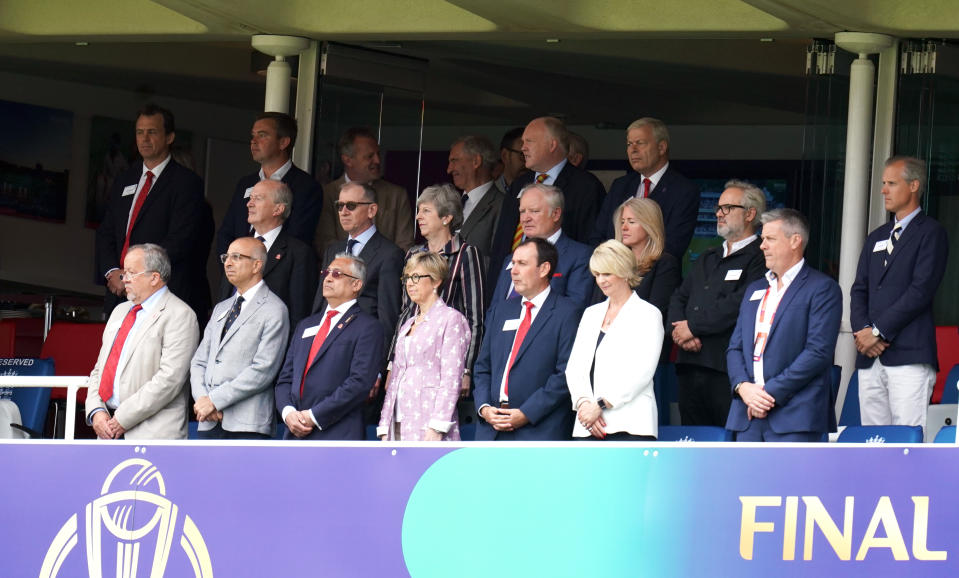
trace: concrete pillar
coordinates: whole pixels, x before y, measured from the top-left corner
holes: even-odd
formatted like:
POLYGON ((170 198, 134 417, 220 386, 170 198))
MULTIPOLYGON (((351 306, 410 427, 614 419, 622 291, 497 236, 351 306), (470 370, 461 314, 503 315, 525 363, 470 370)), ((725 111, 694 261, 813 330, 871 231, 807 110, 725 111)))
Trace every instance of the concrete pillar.
POLYGON ((310 40, 302 37, 271 35, 254 35, 252 39, 252 45, 254 49, 276 58, 268 67, 267 72, 266 89, 264 111, 289 113, 291 69, 285 58, 298 54, 310 47, 310 40))

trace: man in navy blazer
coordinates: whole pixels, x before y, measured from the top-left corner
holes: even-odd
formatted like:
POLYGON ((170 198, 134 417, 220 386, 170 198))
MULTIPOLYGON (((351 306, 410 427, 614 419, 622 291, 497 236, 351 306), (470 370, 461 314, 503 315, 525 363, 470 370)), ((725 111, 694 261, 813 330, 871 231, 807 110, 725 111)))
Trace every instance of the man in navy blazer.
POLYGON ((206 321, 211 304, 210 289, 206 274, 206 263, 213 234, 213 224, 209 209, 205 204, 202 179, 192 171, 173 160, 170 150, 175 138, 175 120, 171 111, 150 103, 138 112, 136 123, 136 142, 143 164, 136 164, 115 179, 103 219, 96 232, 96 269, 106 280, 107 289, 103 315, 108 317, 116 305, 125 301, 126 297, 121 271, 126 251, 131 245, 154 243, 164 248, 171 262, 172 273, 168 283, 168 289, 189 305, 199 319, 206 321), (135 211, 134 221, 129 222, 135 211))
POLYGON ((615 180, 605 199, 588 240, 594 246, 614 237, 614 225, 612 219, 616 209, 629 198, 637 196, 651 198, 659 204, 663 214, 666 241, 665 251, 681 260, 685 254, 694 233, 699 208, 700 192, 697 185, 669 166, 669 134, 664 122, 653 118, 640 118, 629 125, 626 132, 627 140, 627 156, 633 171, 615 180))
POLYGON ((938 368, 936 337, 933 315, 933 299, 944 274, 948 256, 947 231, 936 221, 922 212, 920 202, 927 172, 924 161, 910 157, 893 157, 886 161, 882 179, 882 191, 885 209, 895 215, 894 219, 873 231, 867 238, 860 257, 855 281, 850 291, 850 320, 858 352, 856 364, 858 369, 860 412, 863 425, 925 425, 929 400, 938 368))
POLYGON ((727 353, 728 373, 734 396, 725 428, 736 432, 736 441, 795 442, 814 442, 836 427, 830 376, 842 312, 842 293, 836 281, 805 264, 803 253, 809 237, 808 223, 802 214, 792 209, 777 209, 763 214, 762 245, 768 271, 765 279, 757 280, 747 287, 727 353))
POLYGON ((284 439, 339 440, 363 440, 364 436, 363 404, 377 377, 383 355, 383 330, 378 320, 363 311, 356 301, 364 283, 365 265, 360 258, 344 253, 337 256, 323 272, 323 293, 328 303, 323 312, 304 319, 295 330, 275 388, 276 406, 288 428, 284 439))
POLYGON ((500 440, 541 441, 570 439, 574 417, 565 372, 582 310, 580 306, 550 289, 550 280, 558 258, 556 247, 540 238, 532 238, 519 245, 513 255, 510 275, 520 296, 496 303, 489 311, 481 350, 474 367, 474 399, 482 420, 477 426, 476 440, 500 440))
MULTIPOLYGON (((559 224, 563 223, 564 201, 565 194, 555 186, 534 183, 526 186, 521 192, 520 209, 524 238, 542 238, 554 245, 559 253, 558 264, 552 268, 550 284, 553 291, 570 299, 583 308, 589 305, 594 285, 593 276, 589 269, 589 260, 592 254, 592 248, 569 238, 559 224)), ((501 266, 494 272, 497 276, 491 299, 492 305, 516 296, 510 272, 513 265, 511 254, 503 260, 501 266)))
POLYGON ((223 254, 234 239, 251 235, 250 225, 247 220, 247 203, 254 186, 260 181, 268 179, 285 183, 293 193, 293 200, 284 227, 286 233, 300 240, 308 246, 312 247, 314 235, 323 206, 323 194, 321 184, 307 173, 292 164, 291 156, 297 134, 296 121, 288 114, 277 112, 260 113, 252 128, 250 147, 253 160, 262 166, 258 172, 244 177, 238 183, 217 235, 217 254, 223 254))

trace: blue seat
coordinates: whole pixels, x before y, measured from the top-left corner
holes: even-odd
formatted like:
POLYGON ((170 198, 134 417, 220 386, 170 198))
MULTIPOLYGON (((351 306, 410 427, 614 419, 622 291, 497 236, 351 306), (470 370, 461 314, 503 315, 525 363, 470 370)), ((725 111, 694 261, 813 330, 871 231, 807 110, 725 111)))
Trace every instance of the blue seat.
POLYGON ((717 426, 671 426, 667 425, 658 427, 658 441, 672 442, 681 441, 704 442, 729 442, 733 441, 733 432, 717 426))
POLYGON ((878 426, 860 426, 849 426, 840 433, 837 442, 842 443, 923 443, 923 430, 921 426, 906 426, 900 425, 878 426))
POLYGON ((840 426, 861 426, 860 408, 858 394, 858 371, 854 371, 849 381, 841 412, 839 423, 840 426))
POLYGON ((943 426, 935 436, 934 443, 956 443, 956 428, 955 424, 950 426, 943 426))
MULTIPOLYGON (((44 428, 49 408, 51 389, 47 387, 38 387, 36 388, 13 388, 11 399, 18 406, 21 416, 21 422, 23 427, 31 437, 39 438, 44 428)), ((21 358, 21 364, 7 366, 10 374, 22 376, 53 376, 55 372, 54 363, 52 359, 21 358)))
POLYGON ((959 403, 959 388, 957 388, 957 384, 959 384, 959 364, 955 364, 950 370, 946 378, 941 398, 939 402, 941 404, 954 404, 959 403))

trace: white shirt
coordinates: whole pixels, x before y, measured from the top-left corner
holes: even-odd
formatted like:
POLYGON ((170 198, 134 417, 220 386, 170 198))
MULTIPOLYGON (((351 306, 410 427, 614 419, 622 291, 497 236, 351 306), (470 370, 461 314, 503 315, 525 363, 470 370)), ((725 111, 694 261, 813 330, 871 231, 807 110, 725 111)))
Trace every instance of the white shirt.
POLYGON ((920 211, 921 211, 921 207, 917 207, 915 210, 901 220, 895 218, 895 224, 900 224, 900 235, 904 232, 906 228, 920 211))
POLYGON ((761 302, 756 317, 754 331, 753 360, 754 364, 754 380, 757 385, 764 385, 765 381, 763 373, 763 353, 767 344, 767 338, 780 302, 783 296, 803 266, 804 258, 797 263, 784 273, 781 278, 782 288, 777 287, 780 281, 772 271, 767 271, 766 278, 769 286, 761 302))
MULTIPOLYGON (((282 181, 282 180, 292 167, 292 158, 283 165, 271 174, 269 178, 271 180, 278 181, 282 181)), ((259 171, 259 176, 260 180, 265 180, 267 179, 262 168, 259 171)))
MULTIPOLYGON (((534 306, 531 311, 531 321, 530 326, 534 322, 544 303, 550 292, 550 287, 548 286, 542 292, 530 299, 523 298, 519 321, 521 323, 526 314, 526 307, 525 303, 532 302, 534 306)), ((508 401, 505 390, 506 380, 508 373, 508 364, 505 372, 504 370, 503 378, 500 385, 500 392, 499 396, 500 402, 508 401)), ((517 330, 514 335, 510 350, 512 352, 518 333, 518 325, 517 330)), ((509 356, 506 363, 509 364, 509 356)))
POLYGON ((476 207, 493 185, 493 181, 489 181, 465 193, 467 196, 467 200, 463 207, 463 222, 465 222, 476 207))
MULTIPOLYGON (((568 162, 565 158, 556 165, 545 172, 547 176, 542 184, 553 185, 561 172, 568 162)), ((543 173, 538 172, 534 172, 533 184, 538 176, 543 173)))
POLYGON ((644 189, 644 185, 643 181, 647 178, 651 181, 650 188, 650 195, 654 191, 659 182, 668 168, 669 163, 667 162, 661 169, 650 175, 644 175, 640 173, 641 178, 639 186, 635 194, 636 197, 642 198, 644 189))
POLYGON ((724 241, 722 245, 723 247, 723 258, 724 258, 734 253, 747 246, 755 240, 756 240, 758 235, 754 234, 732 244, 732 248, 730 250, 728 242, 724 241))
MULTIPOLYGON (((137 198, 139 198, 142 192, 142 188, 146 181, 146 174, 148 171, 153 173, 153 179, 150 191, 154 187, 162 172, 168 165, 172 157, 168 155, 163 161, 153 168, 149 169, 143 164, 142 169, 141 176, 136 188, 136 193, 132 201, 130 210, 128 214, 127 230, 129 230, 129 221, 136 203, 137 198)), ((148 190, 146 194, 150 194, 148 190)))
POLYGON ((282 225, 281 225, 269 231, 261 234, 254 229, 253 237, 261 236, 264 238, 263 242, 268 253, 279 234, 282 229, 282 225))
MULTIPOLYGON (((251 287, 244 293, 240 294, 244 300, 240 305, 240 311, 242 312, 252 301, 261 287, 265 286, 265 282, 262 278, 258 283, 251 287)), ((232 309, 232 303, 231 306, 232 309)))

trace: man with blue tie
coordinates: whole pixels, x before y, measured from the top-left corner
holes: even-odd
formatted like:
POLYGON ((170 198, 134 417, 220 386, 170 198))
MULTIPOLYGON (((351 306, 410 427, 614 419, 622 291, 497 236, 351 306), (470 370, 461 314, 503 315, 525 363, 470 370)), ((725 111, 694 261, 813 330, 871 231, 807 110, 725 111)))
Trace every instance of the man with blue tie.
MULTIPOLYGON (((559 254, 558 263, 550 269, 551 274, 550 283, 552 289, 559 294, 569 298, 581 307, 589 305, 594 286, 593 278, 588 265, 592 252, 591 248, 568 237, 562 227, 565 195, 558 187, 534 183, 524 187, 520 193, 520 221, 524 239, 541 238, 555 246, 559 254)), ((498 269, 498 275, 492 297, 492 304, 514 297, 518 294, 513 285, 510 272, 513 266, 512 256, 507 256, 498 269)))
POLYGON ((347 253, 340 253, 321 274, 323 291, 326 305, 322 312, 306 318, 295 329, 275 390, 276 406, 289 430, 284 437, 317 440, 362 440, 364 436, 363 403, 377 378, 383 356, 383 330, 378 320, 361 309, 356 300, 363 288, 366 273, 364 260, 347 253))
POLYGON ((570 439, 574 417, 565 372, 582 309, 580 305, 560 295, 549 286, 558 259, 557 248, 542 238, 532 238, 521 243, 513 253, 510 272, 512 283, 519 296, 494 304, 488 312, 483 342, 474 369, 474 399, 483 420, 477 427, 476 440, 565 440, 570 439))
POLYGON ((860 412, 862 425, 925 425, 929 400, 936 378, 938 363, 935 327, 933 316, 933 299, 944 274, 948 256, 947 231, 936 221, 923 213, 919 202, 924 190, 927 171, 925 162, 911 157, 892 157, 886 161, 882 179, 882 194, 886 211, 894 213, 894 219, 874 230, 867 238, 860 257, 856 278, 850 293, 850 320, 858 352, 856 365, 858 369, 860 412))
POLYGON ((778 209, 762 214, 762 246, 768 271, 764 279, 757 280, 747 287, 727 353, 728 374, 734 396, 725 428, 736 432, 736 441, 765 442, 813 442, 821 440, 824 434, 835 429, 835 416, 830 376, 842 312, 842 293, 834 280, 805 264, 803 254, 809 238, 808 222, 802 214, 792 209, 778 209))

